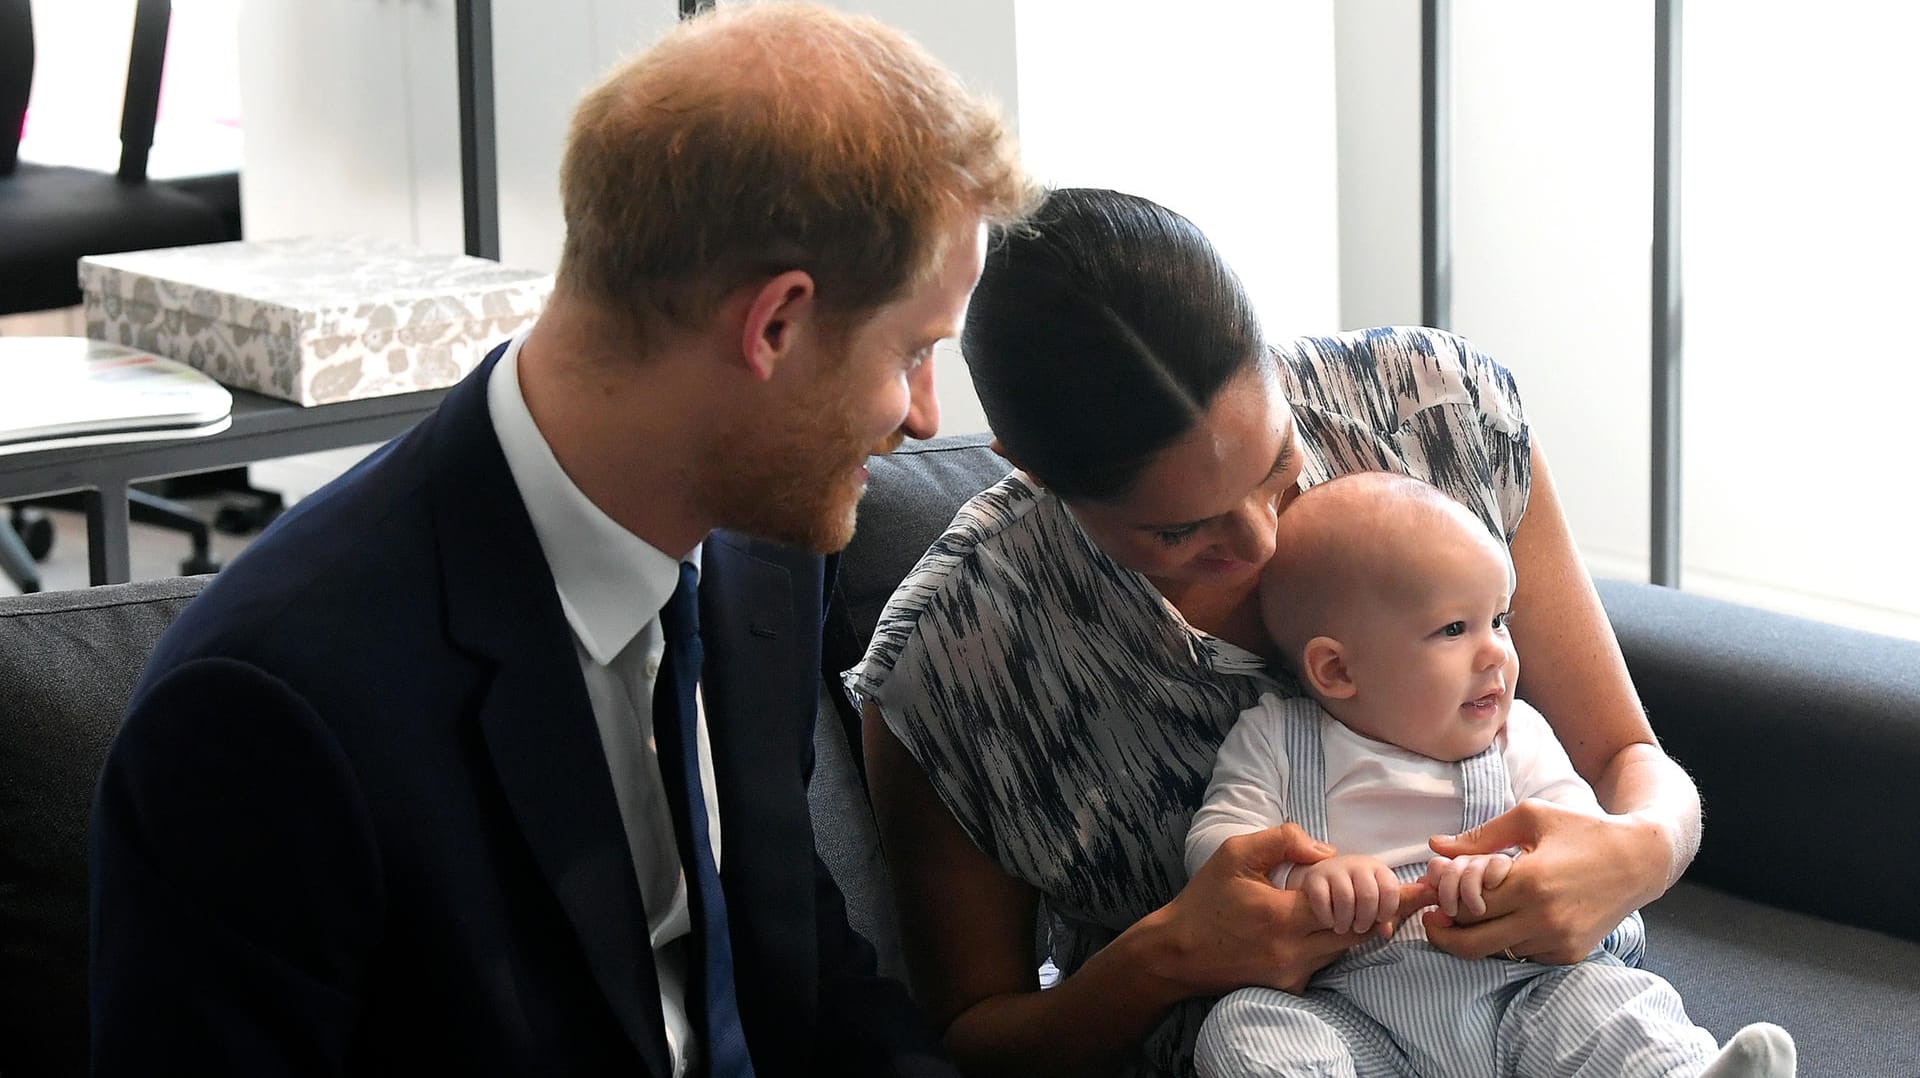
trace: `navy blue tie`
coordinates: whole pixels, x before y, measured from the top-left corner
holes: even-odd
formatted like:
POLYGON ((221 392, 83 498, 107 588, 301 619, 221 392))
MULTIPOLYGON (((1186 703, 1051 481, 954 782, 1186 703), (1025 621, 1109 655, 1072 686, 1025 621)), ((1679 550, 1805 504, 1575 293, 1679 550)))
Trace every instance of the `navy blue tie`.
POLYGON ((693 565, 682 563, 677 587, 660 616, 666 646, 653 698, 655 739, 687 887, 691 926, 687 1004, 697 1040, 705 1045, 706 1073, 714 1078, 750 1078, 753 1074, 737 1004, 726 906, 712 850, 698 759, 695 691, 702 664, 702 649, 698 633, 697 578, 693 565))

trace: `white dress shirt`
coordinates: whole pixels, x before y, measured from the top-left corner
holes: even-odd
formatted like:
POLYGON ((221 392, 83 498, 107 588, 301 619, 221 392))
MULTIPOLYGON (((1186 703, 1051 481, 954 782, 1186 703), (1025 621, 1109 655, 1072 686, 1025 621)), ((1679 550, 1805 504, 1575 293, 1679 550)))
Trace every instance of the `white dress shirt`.
MULTIPOLYGON (((600 736, 647 917, 674 1075, 684 1075, 696 1050, 686 1006, 689 916, 686 888, 653 734, 652 696, 665 646, 658 616, 678 583, 679 562, 626 530, 593 504, 564 472, 527 409, 517 374, 517 357, 524 337, 515 337, 493 370, 486 389, 493 427, 556 584, 600 736)), ((720 826, 703 704, 697 692, 697 747, 716 866, 720 856, 720 826)), ((686 559, 699 569, 698 547, 686 559)))

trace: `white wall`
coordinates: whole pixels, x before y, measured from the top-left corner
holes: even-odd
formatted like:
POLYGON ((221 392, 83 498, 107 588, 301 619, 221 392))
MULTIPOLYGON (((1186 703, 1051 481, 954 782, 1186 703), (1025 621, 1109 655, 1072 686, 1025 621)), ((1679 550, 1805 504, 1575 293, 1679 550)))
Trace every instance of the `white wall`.
POLYGON ((242 180, 244 230, 249 238, 358 233, 414 243, 436 250, 462 250, 452 5, 360 3, 313 4, 292 0, 257 0, 242 7, 240 26, 240 76, 247 144, 242 180))
POLYGON ((577 100, 625 57, 641 49, 678 20, 678 0, 545 0, 539 3, 497 3, 493 5, 501 248, 503 262, 551 270, 557 266, 565 232, 557 180, 566 132, 577 100))
POLYGON ((1170 0, 1030 0, 1017 8, 1023 153, 1030 168, 1048 184, 1113 187, 1149 197, 1189 217, 1212 239, 1246 284, 1270 336, 1327 330, 1338 319, 1340 266, 1333 53, 1335 5, 1329 0, 1280 4, 1232 3, 1195 6, 1170 0))
MULTIPOLYGON (((250 0, 241 10, 241 79, 248 141, 243 193, 246 232, 251 238, 349 232, 385 236, 436 250, 464 250, 454 5, 418 0, 314 4, 291 0, 250 0)), ((677 0, 547 0, 492 5, 502 262, 538 269, 555 268, 562 238, 557 178, 562 142, 573 104, 622 55, 646 43, 677 19, 677 0)))

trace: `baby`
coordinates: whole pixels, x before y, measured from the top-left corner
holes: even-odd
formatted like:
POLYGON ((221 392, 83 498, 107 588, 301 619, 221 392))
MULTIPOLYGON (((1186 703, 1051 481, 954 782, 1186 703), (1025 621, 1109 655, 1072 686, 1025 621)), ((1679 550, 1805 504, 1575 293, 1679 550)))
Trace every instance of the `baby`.
MULTIPOLYGON (((1507 549, 1469 510, 1418 479, 1362 472, 1304 492, 1280 517, 1277 551, 1261 584, 1262 615, 1275 648, 1312 698, 1265 697, 1242 714, 1221 748, 1206 799, 1187 836, 1186 865, 1196 871, 1226 838, 1293 821, 1340 852, 1318 864, 1278 866, 1272 882, 1304 893, 1323 927, 1360 934, 1394 918, 1400 883, 1430 881, 1447 915, 1485 913, 1484 894, 1507 878, 1510 855, 1432 858, 1426 837, 1475 827, 1527 798, 1543 798, 1598 814, 1602 810, 1541 715, 1513 696, 1519 668, 1507 625, 1515 575, 1507 549)), ((1792 1076, 1795 1046, 1785 1031, 1766 1022, 1745 1027, 1723 1048, 1687 1018, 1679 996, 1665 980, 1631 966, 1643 937, 1637 912, 1584 961, 1553 967, 1503 957, 1456 959, 1429 943, 1419 916, 1408 918, 1392 937, 1365 941, 1315 976, 1302 997, 1259 987, 1234 992, 1215 1005, 1199 1035, 1195 1061, 1202 1076, 1412 1074, 1428 1078, 1505 1075, 1792 1076)))

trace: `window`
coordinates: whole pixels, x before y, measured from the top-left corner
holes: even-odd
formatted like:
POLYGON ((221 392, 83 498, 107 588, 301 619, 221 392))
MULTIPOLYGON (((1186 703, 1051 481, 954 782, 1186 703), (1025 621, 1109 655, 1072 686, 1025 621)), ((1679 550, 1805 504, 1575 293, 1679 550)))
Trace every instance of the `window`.
MULTIPOLYGON (((1920 574, 1912 552, 1920 519, 1920 485, 1908 467, 1912 403, 1920 399, 1920 337, 1906 325, 1920 291, 1920 200, 1912 195, 1913 101, 1920 100, 1920 76, 1904 52, 1920 33, 1920 11, 1852 0, 1820 6, 1686 4, 1681 42, 1683 372, 1681 585, 1690 591, 1920 639, 1920 574)), ((1512 0, 1452 4, 1453 326, 1515 369, 1584 554, 1596 576, 1647 578, 1653 4, 1540 6, 1512 0)))

